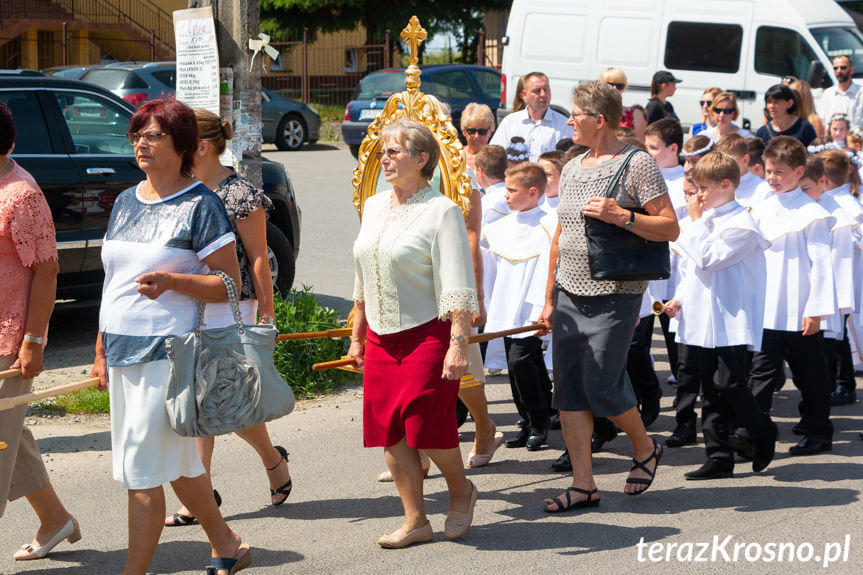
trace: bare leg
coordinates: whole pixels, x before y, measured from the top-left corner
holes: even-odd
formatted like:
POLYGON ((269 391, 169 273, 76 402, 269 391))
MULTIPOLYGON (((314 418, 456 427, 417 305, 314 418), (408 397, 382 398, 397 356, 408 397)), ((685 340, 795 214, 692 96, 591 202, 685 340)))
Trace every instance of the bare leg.
POLYGON ((35 547, 48 541, 65 526, 72 516, 65 508, 54 490, 50 482, 41 488, 26 495, 28 501, 39 518, 40 526, 31 544, 35 547))
POLYGON ((456 447, 451 449, 428 449, 424 451, 441 471, 447 483, 450 498, 449 511, 467 511, 469 507, 472 493, 472 485, 466 478, 460 449, 456 447))
MULTIPOLYGON (((215 443, 215 437, 197 437, 196 442, 197 448, 200 458, 208 476, 211 476, 211 469, 215 443)), ((196 517, 184 504, 176 513, 188 517, 196 517)), ((173 516, 166 516, 164 519, 164 524, 170 526, 174 525, 174 520, 173 516)))
MULTIPOLYGON (((261 459, 262 464, 267 471, 270 489, 277 489, 286 484, 291 478, 287 461, 282 462, 282 457, 272 444, 266 424, 262 423, 237 432, 238 436, 255 449, 261 459)), ((288 497, 282 494, 272 495, 272 503, 276 505, 284 501, 288 497)))
POLYGON ((408 446, 404 437, 396 445, 384 449, 385 459, 400 495, 405 513, 405 520, 402 528, 406 533, 425 525, 427 521, 424 507, 423 492, 423 484, 424 478, 421 467, 419 451, 408 446))
MULTIPOLYGON (((573 480, 571 486, 590 491, 596 488, 595 482, 592 471, 591 437, 593 432, 593 416, 591 411, 560 411, 562 431, 572 463, 573 480)), ((570 498, 572 503, 588 499, 587 495, 571 493, 570 498)), ((558 504, 551 499, 545 499, 546 508, 552 511, 557 510, 558 504)), ((566 493, 558 497, 566 503, 566 493)))
MULTIPOLYGON (((198 520, 206 533, 211 546, 212 557, 236 557, 242 542, 239 536, 230 529, 222 517, 212 494, 212 485, 208 473, 195 477, 180 477, 172 482, 173 489, 183 503, 194 515, 198 520)), ((164 499, 159 513, 164 514, 164 499)))
POLYGON ((128 552, 123 575, 145 575, 159 540, 163 525, 162 519, 165 513, 165 499, 163 487, 159 486, 151 489, 128 491, 128 552))
MULTIPOLYGON (((624 431, 630 440, 633 447, 633 457, 640 462, 646 459, 653 453, 654 447, 653 441, 647 434, 637 408, 633 407, 622 414, 608 418, 624 431)), ((637 484, 626 484, 625 493, 635 493, 645 490, 648 486, 637 484)), ((629 477, 649 479, 649 475, 639 468, 631 473, 629 477)), ((646 466, 655 472, 656 466, 656 461, 652 460, 646 466)))
POLYGON ((476 429, 474 444, 472 451, 476 454, 483 454, 487 453, 491 450, 496 430, 495 425, 489 416, 488 411, 487 401, 483 385, 459 389, 459 398, 465 404, 474 420, 476 429))

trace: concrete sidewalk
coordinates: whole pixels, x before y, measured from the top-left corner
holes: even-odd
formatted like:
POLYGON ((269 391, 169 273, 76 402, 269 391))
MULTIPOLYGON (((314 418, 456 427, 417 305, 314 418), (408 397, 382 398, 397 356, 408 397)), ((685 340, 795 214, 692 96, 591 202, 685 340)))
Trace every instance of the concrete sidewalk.
MULTIPOLYGON (((266 477, 254 452, 234 435, 217 440, 213 482, 224 498, 222 509, 231 526, 253 547, 253 565, 246 573, 275 574, 390 573, 561 573, 618 574, 631 572, 678 573, 861 573, 863 541, 858 535, 863 518, 863 506, 859 501, 863 446, 856 434, 863 430, 860 404, 834 409, 834 452, 806 458, 788 457, 799 394, 789 382, 774 403, 781 435, 775 462, 763 473, 753 474, 749 463, 738 463, 734 479, 700 482, 685 481, 682 474, 704 462, 703 444, 665 451, 655 484, 646 495, 631 498, 622 493, 631 458, 629 442, 621 435, 593 460, 602 502, 596 510, 557 515, 544 514, 542 498, 558 494, 570 484, 568 476, 551 472, 548 467, 564 447, 560 432, 552 432, 549 447, 539 452, 502 448, 488 467, 467 472, 481 491, 473 527, 464 539, 450 543, 442 534, 447 502, 444 481, 435 467, 425 484, 426 503, 435 532, 435 542, 402 550, 383 550, 374 543, 378 536, 401 525, 401 506, 393 484, 376 483, 375 476, 385 468, 381 449, 362 448, 361 391, 357 386, 323 399, 301 402, 293 414, 269 426, 275 442, 289 449, 294 488, 288 502, 277 509, 269 505, 266 477), (782 542, 782 562, 768 560, 782 542)), ((38 526, 35 516, 24 500, 10 504, 0 524, 0 573, 113 575, 122 571, 126 545, 126 493, 111 476, 107 417, 65 418, 42 420, 33 427, 58 493, 80 522, 84 538, 76 544, 61 543, 47 560, 16 564, 10 557, 18 545, 29 541, 38 526)), ((165 529, 150 570, 154 573, 203 573, 210 551, 200 526, 165 529)), ((512 435, 516 418, 506 377, 495 375, 487 386, 490 410, 500 430, 512 435)), ((650 431, 655 437, 668 436, 673 427, 672 388, 664 384, 663 412, 650 431)), ((470 421, 462 427, 462 452, 468 453, 474 434, 470 421)), ((179 506, 169 489, 168 512, 179 506)))

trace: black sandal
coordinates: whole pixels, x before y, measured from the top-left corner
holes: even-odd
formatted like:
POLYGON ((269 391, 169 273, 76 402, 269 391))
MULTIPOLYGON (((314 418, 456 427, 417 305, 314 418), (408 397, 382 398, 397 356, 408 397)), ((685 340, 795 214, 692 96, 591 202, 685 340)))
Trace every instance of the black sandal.
MULTIPOLYGON (((196 525, 198 522, 194 516, 190 516, 178 513, 172 514, 172 522, 169 524, 165 524, 165 526, 172 527, 187 526, 196 525)), ((218 491, 214 489, 213 492, 218 508, 222 503, 222 499, 218 491)))
MULTIPOLYGON (((292 489, 292 479, 290 479, 284 484, 276 489, 270 489, 271 498, 276 495, 285 495, 285 498, 278 503, 274 503, 273 506, 279 506, 285 502, 290 494, 292 489)), ((276 469, 280 465, 283 460, 287 463, 288 461, 288 454, 283 446, 273 446, 280 453, 281 457, 279 461, 272 467, 267 469, 268 472, 276 469)))
POLYGON ((558 513, 580 508, 597 507, 601 499, 597 496, 594 500, 593 495, 598 493, 598 489, 595 488, 589 491, 575 487, 568 487, 565 493, 566 499, 566 504, 558 497, 551 498, 552 502, 557 505, 557 509, 551 510, 546 505, 545 510, 548 513, 558 513), (571 499, 570 492, 582 493, 588 495, 587 499, 572 503, 571 499))
POLYGON ((640 462, 633 458, 633 466, 631 467, 630 474, 637 469, 640 469, 649 475, 649 479, 643 478, 636 478, 628 477, 625 484, 638 485, 646 485, 645 489, 634 492, 624 492, 628 495, 638 495, 644 493, 651 485, 654 479, 663 452, 662 445, 653 438, 654 450, 650 456, 644 460, 640 462), (653 459, 657 460, 653 472, 645 466, 653 459))

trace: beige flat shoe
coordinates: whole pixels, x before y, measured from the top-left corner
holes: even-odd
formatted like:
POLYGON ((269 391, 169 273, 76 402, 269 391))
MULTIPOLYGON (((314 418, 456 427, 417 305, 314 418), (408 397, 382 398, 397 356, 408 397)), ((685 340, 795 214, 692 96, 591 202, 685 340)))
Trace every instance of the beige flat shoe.
POLYGON ((20 549, 13 554, 14 561, 24 561, 44 558, 57 545, 64 539, 67 539, 69 543, 74 543, 81 539, 80 529, 76 520, 73 516, 67 522, 49 541, 42 545, 33 546, 32 544, 23 545, 20 549))
MULTIPOLYGON (((430 459, 427 455, 421 458, 421 465, 423 470, 423 474, 424 478, 428 476, 430 471, 430 459)), ((391 472, 388 470, 380 473, 377 477, 378 482, 394 482, 391 472)))
POLYGON ((482 467, 489 464, 497 449, 502 445, 504 436, 502 432, 495 431, 493 438, 493 442, 490 451, 484 454, 477 454, 471 451, 468 458, 465 463, 466 468, 475 468, 482 467))
POLYGON ((404 532, 403 527, 392 533, 381 536, 377 542, 381 547, 389 549, 396 549, 405 547, 415 543, 421 543, 433 541, 433 530, 428 520, 423 526, 408 532, 404 532))
POLYGON ((468 509, 466 512, 451 511, 447 516, 445 523, 445 536, 449 539, 456 539, 462 536, 468 531, 473 519, 475 505, 478 497, 478 491, 475 485, 471 482, 472 488, 472 492, 468 509))

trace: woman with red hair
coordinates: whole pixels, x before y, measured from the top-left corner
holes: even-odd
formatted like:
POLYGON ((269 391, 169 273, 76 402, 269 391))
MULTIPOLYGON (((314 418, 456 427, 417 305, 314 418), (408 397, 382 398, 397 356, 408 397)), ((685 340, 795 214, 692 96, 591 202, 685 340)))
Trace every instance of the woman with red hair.
POLYGON ((204 528, 213 552, 208 574, 221 575, 236 573, 251 564, 250 549, 221 517, 209 477, 201 462, 194 438, 178 436, 171 427, 165 407, 165 391, 170 369, 165 346, 166 338, 193 331, 197 319, 197 300, 212 303, 229 299, 221 278, 207 273, 211 270, 223 271, 239 284, 240 274, 232 228, 221 199, 191 176, 193 155, 198 145, 198 128, 193 110, 174 99, 146 101, 130 120, 128 137, 146 180, 120 194, 114 205, 101 251, 105 274, 93 376, 101 379, 100 388, 110 388, 113 473, 128 491, 129 526, 128 551, 124 574, 145 574, 161 534, 165 512, 164 483, 170 482, 176 494, 204 528))

